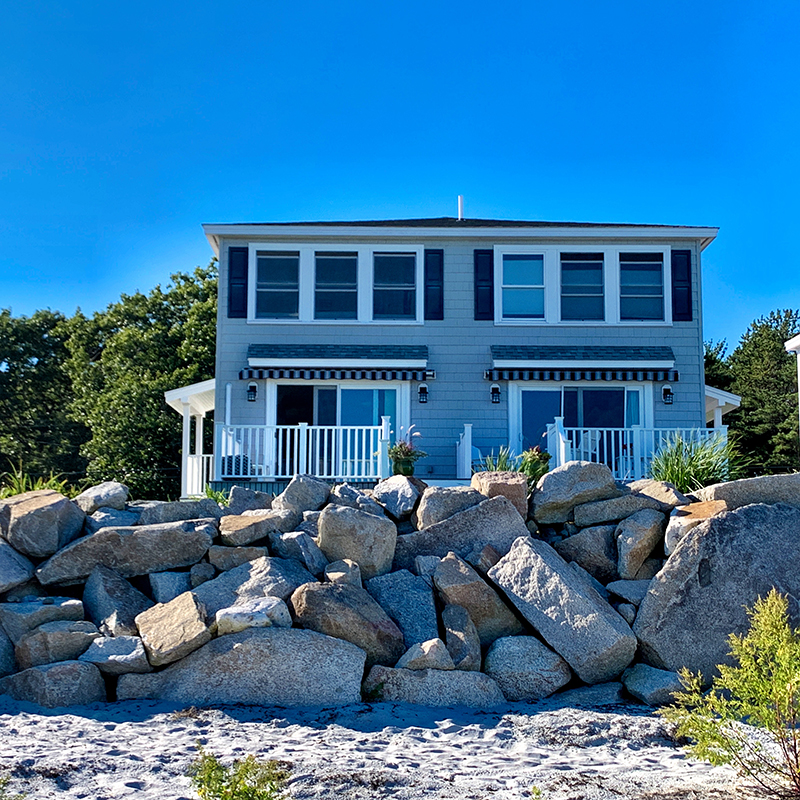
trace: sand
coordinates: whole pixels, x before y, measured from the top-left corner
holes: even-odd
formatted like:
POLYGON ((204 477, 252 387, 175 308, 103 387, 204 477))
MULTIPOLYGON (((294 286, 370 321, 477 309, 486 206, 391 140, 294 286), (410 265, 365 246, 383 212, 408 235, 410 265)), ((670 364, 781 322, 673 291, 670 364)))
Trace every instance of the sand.
POLYGON ((545 800, 626 800, 636 798, 703 800, 752 796, 729 768, 717 768, 689 759, 671 737, 669 725, 641 706, 619 704, 581 709, 553 699, 536 704, 510 704, 491 712, 452 708, 436 709, 386 703, 360 704, 342 708, 305 710, 236 706, 184 710, 158 702, 132 701, 49 711, 0 696, 0 775, 12 778, 6 791, 27 792, 27 798, 67 798, 165 800, 197 798, 185 773, 197 753, 197 742, 226 763, 249 754, 290 763, 289 798, 394 798, 398 800, 460 798, 515 800, 534 797, 537 786, 545 800))

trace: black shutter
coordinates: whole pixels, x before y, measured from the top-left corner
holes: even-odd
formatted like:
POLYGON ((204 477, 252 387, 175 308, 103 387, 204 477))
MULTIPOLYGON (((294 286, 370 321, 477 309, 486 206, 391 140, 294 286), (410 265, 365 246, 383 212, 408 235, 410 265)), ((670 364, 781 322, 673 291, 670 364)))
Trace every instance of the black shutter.
POLYGON ((474 320, 494 320, 493 302, 494 298, 494 282, 493 278, 494 268, 493 250, 474 250, 474 320))
POLYGON ((426 249, 424 253, 424 320, 443 320, 443 250, 439 249, 435 250, 426 249))
POLYGON ((692 315, 691 250, 673 250, 671 254, 672 289, 672 321, 692 321, 692 315))
POLYGON ((228 251, 228 318, 247 318, 248 254, 248 247, 230 247, 228 251))

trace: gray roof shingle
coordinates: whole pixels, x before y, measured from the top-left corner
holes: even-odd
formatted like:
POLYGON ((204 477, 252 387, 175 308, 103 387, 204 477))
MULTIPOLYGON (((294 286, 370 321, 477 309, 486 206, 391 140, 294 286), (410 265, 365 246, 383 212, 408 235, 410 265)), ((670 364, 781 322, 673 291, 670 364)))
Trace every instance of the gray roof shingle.
POLYGON ((329 359, 334 360, 350 359, 354 361, 375 360, 419 360, 428 358, 428 348, 424 346, 377 345, 288 345, 252 344, 248 347, 247 358, 302 359, 329 359))
POLYGON ((555 361, 603 361, 624 362, 647 361, 674 361, 674 353, 670 347, 581 346, 508 346, 494 345, 490 348, 494 360, 555 361))

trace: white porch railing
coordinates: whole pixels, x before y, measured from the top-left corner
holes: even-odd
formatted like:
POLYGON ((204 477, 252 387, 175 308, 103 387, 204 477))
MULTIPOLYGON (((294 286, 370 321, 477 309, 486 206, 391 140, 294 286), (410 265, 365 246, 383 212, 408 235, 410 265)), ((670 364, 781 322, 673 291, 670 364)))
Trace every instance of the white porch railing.
POLYGON ((218 479, 230 479, 241 478, 256 479, 290 478, 298 474, 311 474, 324 479, 341 480, 379 479, 388 476, 389 417, 385 417, 380 426, 314 426, 303 423, 296 425, 217 425, 216 474, 218 479))
POLYGON ((213 472, 213 455, 209 454, 193 455, 187 455, 186 472, 186 496, 192 496, 203 495, 208 482, 211 480, 213 472))
POLYGON ((562 418, 556 418, 555 422, 547 428, 547 449, 552 458, 551 469, 569 461, 578 460, 605 463, 611 470, 616 480, 636 480, 647 476, 654 453, 666 442, 677 435, 689 442, 718 437, 727 438, 727 428, 708 429, 704 428, 682 429, 668 429, 635 427, 623 429, 619 428, 564 428, 562 418))

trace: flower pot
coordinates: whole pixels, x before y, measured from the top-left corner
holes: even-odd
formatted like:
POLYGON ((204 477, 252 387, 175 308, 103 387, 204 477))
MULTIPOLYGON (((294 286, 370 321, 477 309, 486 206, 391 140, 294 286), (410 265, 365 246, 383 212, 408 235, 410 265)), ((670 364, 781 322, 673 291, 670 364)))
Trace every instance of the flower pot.
POLYGON ((405 459, 403 460, 398 459, 398 460, 393 461, 393 475, 413 476, 414 472, 414 461, 405 459))

